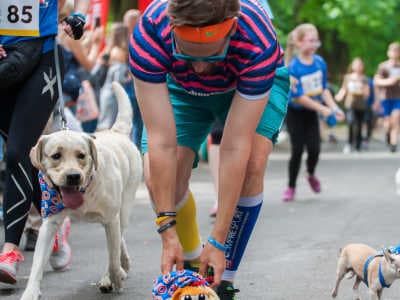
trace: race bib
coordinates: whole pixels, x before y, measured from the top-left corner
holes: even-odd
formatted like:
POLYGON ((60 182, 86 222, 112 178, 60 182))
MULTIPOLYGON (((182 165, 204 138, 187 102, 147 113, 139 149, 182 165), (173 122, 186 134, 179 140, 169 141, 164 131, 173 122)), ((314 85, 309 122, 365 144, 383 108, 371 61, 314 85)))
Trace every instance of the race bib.
POLYGON ((21 36, 39 36, 40 33, 39 28, 39 16, 40 0, 0 0, 0 35, 21 36))
POLYGON ((347 85, 347 88, 350 94, 357 95, 362 95, 363 93, 363 83, 361 81, 351 80, 350 80, 347 85))
POLYGON ((393 77, 400 78, 400 68, 398 67, 393 67, 391 68, 390 69, 390 77, 393 77))
POLYGON ((300 80, 303 89, 304 95, 309 96, 315 96, 321 94, 323 91, 323 75, 322 71, 318 71, 301 77, 300 80))

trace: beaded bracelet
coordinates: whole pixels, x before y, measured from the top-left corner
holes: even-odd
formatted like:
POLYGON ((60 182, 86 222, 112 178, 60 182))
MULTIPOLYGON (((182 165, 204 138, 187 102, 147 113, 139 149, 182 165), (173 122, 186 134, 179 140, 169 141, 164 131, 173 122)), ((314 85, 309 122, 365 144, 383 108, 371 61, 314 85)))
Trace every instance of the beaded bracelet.
POLYGON ((176 217, 177 213, 176 215, 176 212, 172 212, 173 211, 169 212, 160 212, 157 214, 157 218, 163 217, 165 216, 172 217, 176 217))
POLYGON ((163 225, 157 229, 157 232, 160 234, 166 230, 170 228, 175 225, 176 225, 176 220, 174 219, 169 222, 163 225))
POLYGON ((212 236, 208 237, 208 242, 213 246, 219 250, 224 251, 224 253, 227 249, 227 246, 224 245, 218 242, 212 237, 210 237, 212 236))

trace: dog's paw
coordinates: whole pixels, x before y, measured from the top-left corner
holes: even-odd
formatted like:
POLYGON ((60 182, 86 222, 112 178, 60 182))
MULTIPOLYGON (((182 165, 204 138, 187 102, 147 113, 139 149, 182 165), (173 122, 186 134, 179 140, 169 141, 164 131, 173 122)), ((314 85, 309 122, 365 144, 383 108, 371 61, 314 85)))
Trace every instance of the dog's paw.
POLYGON ((118 292, 121 292, 123 288, 123 281, 127 278, 127 274, 126 273, 122 267, 120 267, 119 270, 111 271, 110 269, 110 279, 112 283, 113 288, 118 292))
POLYGON ((333 289, 331 293, 332 298, 336 298, 337 296, 337 290, 335 289, 333 289))
POLYGON ((40 299, 41 295, 40 289, 38 288, 27 288, 24 292, 20 300, 36 300, 40 299))
POLYGON ((103 293, 111 293, 113 289, 112 283, 111 282, 110 277, 108 273, 106 273, 103 277, 97 284, 98 287, 102 294, 103 293))

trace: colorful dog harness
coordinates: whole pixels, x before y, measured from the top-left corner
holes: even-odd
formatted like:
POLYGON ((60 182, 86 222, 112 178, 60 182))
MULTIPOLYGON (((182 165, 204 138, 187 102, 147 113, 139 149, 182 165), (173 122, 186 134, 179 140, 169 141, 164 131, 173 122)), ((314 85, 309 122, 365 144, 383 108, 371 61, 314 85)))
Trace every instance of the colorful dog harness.
MULTIPOLYGON (((40 186, 42 192, 41 207, 41 214, 42 218, 47 218, 51 216, 59 213, 63 211, 65 207, 63 203, 62 198, 59 192, 55 188, 50 186, 46 180, 45 175, 39 171, 38 175, 40 186)), ((91 175, 88 184, 83 188, 79 190, 83 195, 89 186, 93 179, 94 175, 91 175)))
MULTIPOLYGON (((364 265, 364 283, 365 283, 367 287, 369 287, 368 280, 368 268, 371 261, 377 257, 382 257, 384 256, 382 252, 378 252, 377 254, 369 257, 366 261, 364 265)), ((382 271, 382 265, 380 261, 379 263, 378 271, 379 279, 380 283, 383 288, 390 288, 391 285, 387 285, 384 278, 382 271)))
POLYGON ((188 270, 181 270, 179 271, 174 271, 166 275, 161 275, 154 281, 152 293, 153 297, 153 300, 167 300, 171 299, 175 292, 180 288, 188 286, 202 286, 200 285, 208 286, 209 284, 199 273, 188 270))

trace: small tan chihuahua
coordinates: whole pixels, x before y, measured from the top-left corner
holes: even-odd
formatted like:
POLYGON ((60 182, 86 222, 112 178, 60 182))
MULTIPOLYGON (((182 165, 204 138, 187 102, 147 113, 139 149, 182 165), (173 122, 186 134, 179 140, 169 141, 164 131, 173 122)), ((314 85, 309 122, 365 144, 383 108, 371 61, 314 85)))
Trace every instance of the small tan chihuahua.
POLYGON ((364 244, 349 244, 339 251, 339 257, 337 267, 336 287, 332 290, 332 297, 335 298, 338 293, 339 284, 346 274, 348 274, 347 278, 350 279, 356 276, 355 282, 353 286, 354 295, 354 299, 360 300, 359 290, 358 289, 361 282, 365 283, 369 289, 371 300, 376 300, 381 299, 383 288, 388 287, 393 283, 395 279, 400 278, 400 254, 392 254, 389 249, 384 249, 382 253, 379 253, 374 249, 364 244))

